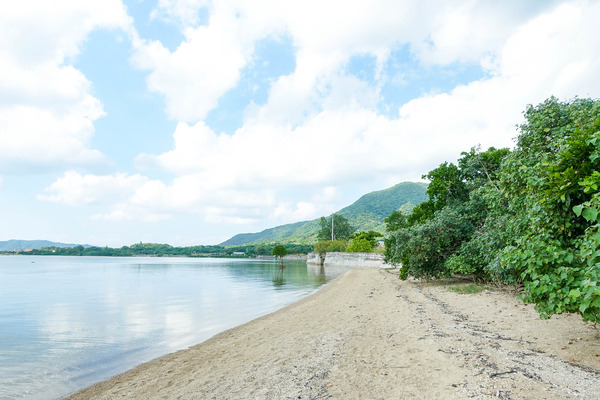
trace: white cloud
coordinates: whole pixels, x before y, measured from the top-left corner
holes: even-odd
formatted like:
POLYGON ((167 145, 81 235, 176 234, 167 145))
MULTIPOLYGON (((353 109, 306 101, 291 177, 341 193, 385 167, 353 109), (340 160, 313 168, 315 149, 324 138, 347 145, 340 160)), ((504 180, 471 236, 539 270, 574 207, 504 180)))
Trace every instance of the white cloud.
POLYGON ((97 175, 89 174, 83 175, 74 171, 69 171, 45 189, 46 194, 39 194, 37 200, 61 203, 73 206, 99 206, 109 211, 95 214, 91 218, 96 219, 114 221, 130 220, 159 221, 169 218, 174 208, 169 202, 167 186, 163 183, 137 174, 131 175, 120 173, 109 175, 97 175))
POLYGON ((0 47, 12 58, 22 65, 38 65, 45 62, 60 64, 67 58, 78 54, 82 43, 90 32, 99 27, 129 29, 130 20, 120 0, 110 0, 99 2, 92 0, 62 0, 51 2, 40 0, 25 0, 17 2, 3 2, 0 6, 0 17, 2 32, 0 39, 0 47))
POLYGON ((197 0, 160 0, 155 13, 175 17, 182 22, 186 40, 172 53, 157 41, 144 42, 137 50, 134 59, 138 67, 151 70, 147 80, 149 89, 164 95, 168 114, 175 120, 195 123, 205 118, 209 112, 217 107, 219 99, 238 84, 242 71, 252 61, 255 42, 269 36, 285 36, 290 38, 296 50, 296 70, 289 76, 281 77, 275 82, 271 91, 269 118, 292 119, 292 124, 298 123, 302 116, 313 111, 320 90, 353 55, 368 54, 375 56, 380 69, 397 46, 410 45, 415 56, 425 64, 450 64, 458 62, 483 62, 499 50, 515 27, 540 11, 541 6, 525 6, 515 2, 498 4, 490 1, 448 1, 441 5, 435 2, 386 0, 373 3, 361 1, 299 1, 281 2, 266 0, 249 2, 239 1, 212 2, 197 0), (195 26, 200 8, 208 10, 210 17, 207 25, 195 26))
POLYGON ((599 97, 600 82, 592 77, 600 72, 600 44, 594 39, 600 32, 596 21, 600 13, 600 2, 594 2, 566 2, 558 7, 522 26, 509 38, 502 50, 502 57, 499 61, 497 73, 514 83, 516 88, 521 87, 520 92, 530 92, 544 90, 532 101, 539 101, 541 96, 546 96, 550 93, 560 97, 587 96, 599 97))
POLYGON ((0 170, 13 173, 51 168, 57 168, 73 165, 97 165, 105 162, 105 158, 99 151, 88 148, 88 143, 94 131, 92 121, 102 114, 102 110, 97 100, 89 96, 69 110, 54 112, 40 107, 18 106, 0 109, 0 127, 4 133, 0 137, 0 170))
POLYGON ((102 104, 91 95, 91 84, 81 72, 69 65, 70 60, 78 54, 81 46, 91 31, 99 28, 122 29, 132 33, 130 20, 120 0, 98 1, 63 0, 58 2, 36 1, 4 2, 0 5, 0 52, 2 59, 0 66, 0 160, 0 170, 10 172, 26 171, 63 167, 67 165, 94 165, 105 162, 103 154, 90 148, 90 139, 94 132, 93 122, 104 114, 102 104))
MULTIPOLYGON (((242 18, 238 17, 238 9, 225 2, 220 2, 213 7, 209 25, 185 28, 185 41, 172 53, 157 41, 142 42, 138 47, 132 61, 140 68, 152 70, 147 78, 148 87, 151 91, 163 94, 165 98, 167 113, 170 117, 178 121, 195 122, 205 117, 209 111, 216 107, 221 96, 236 85, 240 77, 240 72, 248 63, 254 50, 254 42, 263 35, 253 27, 249 30, 242 18)), ((173 7, 182 2, 170 3, 173 7)))
POLYGON ((315 206, 315 205, 309 202, 298 202, 295 204, 285 202, 278 205, 273 212, 269 217, 276 219, 280 219, 296 221, 301 221, 314 218, 318 211, 315 206))
MULTIPOLYGON (((361 2, 329 2, 275 3, 268 7, 215 4, 208 26, 188 28, 185 42, 172 53, 157 42, 145 43, 135 57, 139 65, 151 70, 148 80, 150 89, 164 94, 169 114, 181 122, 175 127, 173 149, 159 154, 140 154, 136 160, 137 167, 170 172, 174 178, 168 184, 139 176, 111 176, 109 180, 128 183, 112 209, 103 218, 135 218, 144 214, 164 218, 173 213, 201 214, 208 222, 276 224, 314 217, 348 204, 349 199, 342 196, 348 187, 378 188, 404 180, 413 180, 445 160, 451 161, 473 146, 510 146, 525 106, 551 96, 600 96, 600 81, 596 80, 600 65, 597 19, 600 15, 600 2, 569 2, 543 9, 520 8, 513 3, 481 2, 453 2, 440 9, 427 2, 393 2, 371 5, 361 2), (432 93, 413 99, 400 107, 397 115, 382 115, 377 109, 381 82, 363 82, 342 70, 351 56, 367 54, 375 57, 380 67, 396 47, 407 44, 422 64, 450 65, 463 62, 481 64, 486 76, 443 93, 432 93), (218 104, 219 98, 238 83, 241 69, 252 59, 253 43, 264 36, 288 34, 296 48, 296 71, 273 81, 266 104, 247 108, 244 123, 232 135, 215 132, 201 119, 218 104)), ((52 186, 45 200, 81 202, 89 185, 92 200, 104 182, 94 182, 92 178, 72 175, 65 184, 52 186)))
POLYGON ((184 27, 197 25, 200 21, 199 15, 199 11, 204 8, 210 6, 210 0, 158 0, 156 8, 152 11, 150 15, 152 19, 159 18, 169 22, 174 22, 184 27))
POLYGON ((503 46, 506 40, 513 34, 515 29, 545 10, 551 8, 555 1, 537 2, 501 2, 485 1, 463 1, 445 2, 432 11, 426 39, 413 42, 414 51, 425 64, 439 64, 446 65, 458 62, 480 63, 490 56, 494 56, 503 46))
POLYGON ((370 157, 378 151, 382 141, 390 141, 398 145, 405 135, 397 131, 395 123, 364 108, 342 108, 336 103, 334 109, 322 112, 307 123, 294 129, 265 123, 245 126, 232 135, 216 134, 201 121, 192 127, 183 123, 179 124, 174 134, 175 146, 173 150, 157 156, 145 154, 138 158, 139 165, 167 170, 177 175, 193 175, 207 190, 225 188, 262 188, 303 185, 326 184, 343 175, 357 177, 374 175, 374 168, 392 168, 370 157))
MULTIPOLYGON (((360 2, 275 2, 271 1, 243 2, 214 2, 210 8, 209 24, 197 27, 189 26, 184 29, 186 39, 173 53, 156 41, 146 42, 137 49, 134 60, 138 67, 151 70, 147 80, 149 89, 165 96, 167 112, 173 119, 193 123, 205 118, 209 111, 217 107, 219 98, 238 84, 242 70, 252 61, 255 42, 269 36, 290 36, 297 51, 297 69, 291 78, 281 80, 282 91, 296 93, 297 100, 305 107, 319 78, 335 72, 354 53, 373 53, 383 62, 387 56, 391 45, 398 41, 399 32, 411 35, 414 27, 404 27, 411 19, 407 11, 420 6, 399 6, 395 0, 376 5, 360 2)), ((170 11, 176 8, 188 9, 186 1, 168 2, 170 11)), ((197 12, 197 7, 191 7, 186 16, 193 18, 197 12)))
MULTIPOLYGON (((383 117, 376 112, 371 99, 376 93, 347 77, 331 72, 327 78, 329 91, 320 101, 321 110, 296 127, 271 117, 270 108, 280 111, 280 104, 287 95, 294 101, 294 90, 280 90, 279 84, 289 88, 290 77, 283 77, 273 88, 270 101, 247 120, 245 125, 232 135, 216 134, 202 122, 192 125, 180 124, 174 134, 175 144, 173 150, 156 156, 142 155, 137 162, 167 170, 177 175, 187 175, 190 181, 209 190, 229 188, 316 187, 323 185, 341 185, 345 182, 375 179, 391 174, 414 180, 414 169, 423 173, 445 160, 457 157, 460 152, 480 143, 484 146, 510 146, 516 133, 514 129, 526 104, 540 101, 552 94, 570 97, 585 89, 580 83, 594 81, 594 71, 598 71, 598 45, 591 33, 597 29, 593 17, 599 15, 598 7, 582 9, 576 5, 566 4, 530 21, 515 31, 499 46, 496 38, 488 39, 491 49, 500 48, 495 54, 496 63, 490 65, 490 76, 456 88, 448 93, 424 96, 407 103, 400 109, 398 118, 383 117), (567 91, 556 90, 561 86, 571 88, 567 91), (565 51, 557 54, 556 45, 565 51)), ((278 203, 277 210, 292 210, 289 203, 278 203)), ((485 59, 488 53, 474 48, 473 54, 485 59)), ((472 16, 465 14, 460 21, 468 21, 472 16)), ((591 93, 600 93, 600 88, 594 88, 591 93)), ((270 201, 264 205, 270 207, 274 202, 270 201)))
POLYGON ((129 176, 122 173, 101 176, 89 174, 85 176, 74 171, 67 171, 64 175, 49 186, 46 190, 50 194, 38 196, 40 200, 59 202, 74 206, 86 204, 96 204, 100 203, 107 204, 124 201, 128 199, 139 190, 143 190, 144 186, 151 183, 147 178, 140 175, 129 176))

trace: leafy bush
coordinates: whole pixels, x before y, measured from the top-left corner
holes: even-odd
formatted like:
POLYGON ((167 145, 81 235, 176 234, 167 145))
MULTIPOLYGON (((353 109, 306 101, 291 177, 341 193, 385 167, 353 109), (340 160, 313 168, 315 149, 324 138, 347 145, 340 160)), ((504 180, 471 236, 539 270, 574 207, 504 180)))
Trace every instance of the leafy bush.
POLYGON ((323 254, 327 252, 344 252, 349 244, 347 240, 338 239, 340 240, 329 241, 331 240, 321 241, 317 242, 314 247, 314 250, 316 253, 323 254))
POLYGON ((470 161, 467 175, 462 175, 462 170, 451 164, 445 163, 425 176, 433 180, 428 189, 429 203, 424 209, 415 208, 412 214, 406 217, 392 214, 386 221, 391 235, 385 240, 386 250, 386 261, 393 264, 402 264, 401 277, 406 279, 409 275, 418 278, 437 278, 454 274, 474 274, 478 276, 486 275, 485 267, 489 253, 484 254, 481 248, 469 243, 473 238, 482 236, 487 216, 493 208, 488 206, 489 199, 494 197, 488 194, 489 191, 499 191, 486 180, 495 173, 500 162, 496 161, 494 165, 487 165, 481 160, 497 160, 509 152, 505 149, 497 150, 492 148, 481 154, 472 149, 470 153, 464 153, 458 165, 467 165, 465 160, 479 159, 480 165, 478 174, 473 161, 470 161), (493 186, 487 192, 482 189, 487 186, 493 186), (445 182, 433 182, 441 179, 445 182))
POLYGON ((346 249, 345 251, 348 252, 361 252, 366 253, 373 252, 374 245, 368 240, 366 239, 353 239, 350 244, 346 249))
POLYGON ((505 254, 504 264, 521 272, 525 287, 524 300, 536 303, 536 308, 543 318, 563 312, 579 312, 585 320, 598 322, 600 318, 600 289, 598 285, 600 253, 595 252, 598 245, 598 181, 600 165, 600 102, 578 99, 570 103, 561 103, 552 98, 536 107, 530 107, 526 113, 527 121, 521 128, 522 133, 511 163, 524 172, 517 179, 514 172, 506 170, 506 175, 511 179, 509 189, 525 193, 520 201, 523 205, 528 223, 527 228, 517 240, 512 253, 505 254))
POLYGON ((382 236, 380 233, 372 230, 355 233, 356 234, 351 235, 351 240, 350 245, 346 248, 346 252, 373 252, 373 250, 377 244, 377 238, 382 236))
POLYGON ((541 104, 527 108, 514 151, 490 149, 483 153, 477 148, 462 154, 457 167, 446 162, 423 177, 431 180, 427 193, 430 199, 414 209, 411 215, 391 215, 386 220, 390 234, 386 241, 386 261, 402 265, 401 277, 436 278, 459 274, 472 274, 491 280, 524 284, 523 300, 536 303, 536 308, 542 317, 564 312, 577 312, 586 320, 600 322, 600 148, 600 101, 579 98, 565 103, 552 97, 541 104))

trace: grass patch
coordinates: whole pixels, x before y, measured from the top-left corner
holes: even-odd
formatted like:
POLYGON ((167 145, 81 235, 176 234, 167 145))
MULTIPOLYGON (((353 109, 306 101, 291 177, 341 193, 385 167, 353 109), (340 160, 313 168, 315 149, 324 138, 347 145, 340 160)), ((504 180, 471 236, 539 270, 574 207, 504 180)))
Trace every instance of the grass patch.
POLYGON ((472 283, 470 284, 449 286, 448 289, 454 292, 462 294, 474 294, 482 292, 484 290, 488 289, 488 287, 484 285, 472 283))

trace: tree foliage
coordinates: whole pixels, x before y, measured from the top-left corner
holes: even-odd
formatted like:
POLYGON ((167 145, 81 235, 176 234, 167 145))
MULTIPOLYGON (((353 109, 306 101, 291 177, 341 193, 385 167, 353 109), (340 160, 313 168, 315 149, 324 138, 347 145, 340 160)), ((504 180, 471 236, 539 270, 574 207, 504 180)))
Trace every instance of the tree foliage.
POLYGON ((526 112, 526 123, 520 126, 521 133, 514 153, 508 158, 504 172, 506 189, 513 197, 514 208, 521 207, 521 213, 514 213, 519 217, 525 217, 527 224, 513 246, 506 251, 503 261, 505 267, 519 272, 525 286, 524 300, 536 303, 536 308, 544 317, 563 312, 578 312, 587 320, 598 322, 600 315, 600 288, 597 283, 600 272, 599 254, 596 250, 600 241, 598 235, 598 191, 597 178, 600 167, 600 102, 578 99, 566 104, 552 98, 535 107, 531 106, 526 112))
POLYGON ((377 244, 377 238, 382 237, 381 233, 371 230, 369 231, 364 231, 352 234, 351 237, 351 241, 349 245, 345 251, 348 252, 373 252, 373 251, 377 244))
POLYGON ((286 248, 282 245, 278 244, 273 248, 272 253, 275 256, 280 259, 284 257, 287 253, 287 252, 286 248))
POLYGON ((348 245, 348 241, 346 240, 341 239, 332 241, 330 240, 321 241, 317 242, 314 246, 314 252, 322 254, 329 252, 344 252, 348 245))
POLYGON ((387 230, 392 232, 386 240, 386 261, 402 265, 402 277, 412 276, 427 279, 449 276, 455 273, 470 274, 482 277, 487 275, 479 259, 486 256, 479 253, 478 249, 468 245, 471 240, 481 234, 490 210, 486 203, 493 181, 480 177, 495 176, 499 167, 499 162, 483 164, 477 160, 491 160, 500 159, 508 153, 507 149, 498 150, 493 147, 482 153, 477 147, 467 153, 463 153, 459 163, 464 169, 448 163, 444 163, 434 170, 424 176, 431 180, 428 190, 429 200, 414 209, 412 214, 405 217, 393 213, 387 220, 387 230))
MULTIPOLYGON (((79 246, 69 247, 44 247, 26 253, 32 255, 56 255, 79 256, 153 256, 157 257, 166 256, 205 257, 233 257, 235 252, 243 255, 234 255, 237 257, 251 257, 272 255, 273 250, 276 245, 272 243, 267 243, 239 246, 203 245, 183 247, 175 247, 167 244, 147 243, 138 243, 130 246, 123 246, 119 248, 101 247, 92 246, 90 247, 79 246)), ((291 254, 306 254, 313 251, 313 246, 304 244, 286 243, 286 250, 291 254)), ((14 254, 14 252, 2 252, 9 254, 14 254)))
POLYGON ((386 221, 391 234, 386 240, 386 258, 389 262, 402 264, 401 277, 434 278, 456 274, 471 274, 479 278, 510 283, 524 283, 523 299, 534 304, 542 317, 564 312, 577 312, 586 320, 598 322, 600 317, 600 196, 600 101, 580 98, 565 103, 551 98, 536 106, 529 106, 524 114, 525 122, 519 126, 519 134, 513 151, 491 148, 484 152, 478 147, 462 153, 457 166, 447 162, 424 176, 431 181, 428 190, 429 199, 407 216, 390 215, 386 221))
POLYGON ((355 230, 355 228, 351 226, 346 218, 338 214, 334 214, 328 218, 322 217, 320 219, 320 230, 317 237, 319 241, 336 240, 336 239, 343 240, 349 240, 351 235, 355 230), (332 224, 333 226, 333 236, 332 233, 332 224), (333 218, 333 224, 331 223, 333 218))

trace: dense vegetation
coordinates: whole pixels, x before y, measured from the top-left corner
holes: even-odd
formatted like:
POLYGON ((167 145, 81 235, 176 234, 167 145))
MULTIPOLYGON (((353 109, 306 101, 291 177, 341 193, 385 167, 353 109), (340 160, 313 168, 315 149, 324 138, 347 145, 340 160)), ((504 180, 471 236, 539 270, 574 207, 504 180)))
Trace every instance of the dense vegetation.
POLYGON ((355 229, 348 221, 347 219, 339 214, 334 214, 328 218, 322 216, 319 221, 320 229, 317 235, 317 239, 320 241, 335 240, 349 240, 355 229))
MULTIPOLYGON (((263 244, 248 246, 222 246, 218 245, 204 246, 174 247, 167 244, 143 243, 138 243, 130 246, 124 246, 120 248, 100 247, 92 247, 77 246, 65 248, 59 247, 44 247, 27 252, 24 254, 35 255, 57 255, 80 256, 178 256, 199 257, 238 256, 243 257, 266 256, 272 255, 276 244, 263 244)), ((306 254, 312 251, 314 246, 293 244, 286 244, 286 250, 288 254, 306 254)), ((4 251, 5 254, 13 254, 16 252, 4 251)))
MULTIPOLYGON (((320 222, 321 228, 317 235, 318 241, 315 245, 315 252, 321 254, 328 252, 373 252, 377 244, 377 239, 384 235, 372 230, 355 232, 355 228, 351 225, 346 218, 338 214, 333 214, 330 218, 321 217, 320 222)), ((397 213, 400 211, 393 211, 397 213)))
POLYGON ((372 230, 368 231, 363 231, 355 233, 351 236, 351 240, 348 246, 345 250, 347 252, 357 252, 368 253, 373 252, 377 244, 377 239, 382 237, 383 235, 375 231, 372 230))
MULTIPOLYGON (((355 229, 363 231, 375 230, 381 232, 385 229, 384 219, 394 210, 400 210, 406 213, 410 212, 414 206, 427 199, 426 190, 427 184, 421 183, 404 182, 387 189, 366 194, 351 205, 340 210, 337 214, 344 217, 355 229)), ((268 229, 261 232, 239 234, 222 243, 223 246, 236 246, 248 244, 277 242, 287 245, 288 243, 313 244, 318 241, 317 236, 320 229, 320 219, 284 225, 268 229)))
POLYGON ((355 229, 348 221, 346 218, 338 214, 332 214, 329 218, 321 217, 319 221, 320 229, 317 234, 317 243, 315 243, 314 250, 316 253, 323 254, 327 252, 343 252, 348 246, 348 242, 355 229))
POLYGON ((600 322, 600 231, 600 101, 580 98, 566 103, 551 98, 536 106, 529 106, 524 114, 526 120, 520 127, 514 151, 491 148, 485 151, 475 148, 463 153, 457 164, 444 163, 423 177, 431 181, 427 189, 428 200, 413 209, 411 214, 395 212, 386 219, 389 236, 386 240, 386 260, 402 265, 400 277, 437 278, 460 274, 470 274, 479 279, 524 285, 523 300, 534 303, 542 318, 564 312, 577 312, 586 320, 600 322))

